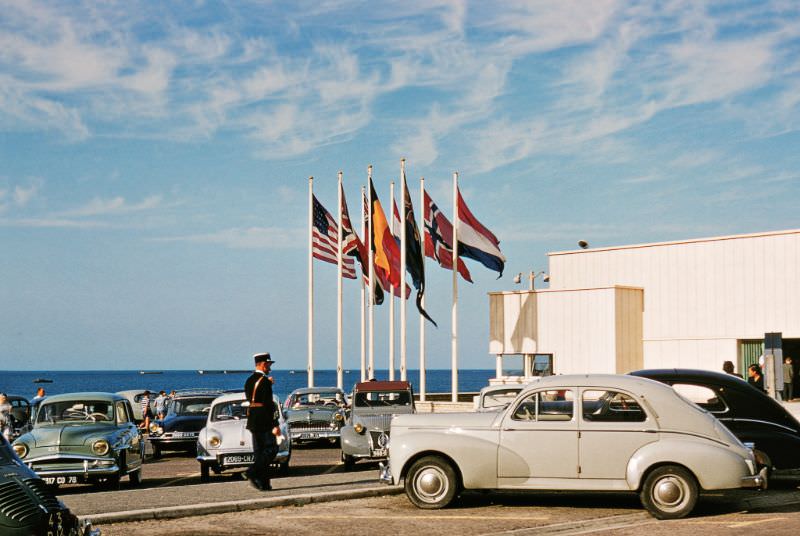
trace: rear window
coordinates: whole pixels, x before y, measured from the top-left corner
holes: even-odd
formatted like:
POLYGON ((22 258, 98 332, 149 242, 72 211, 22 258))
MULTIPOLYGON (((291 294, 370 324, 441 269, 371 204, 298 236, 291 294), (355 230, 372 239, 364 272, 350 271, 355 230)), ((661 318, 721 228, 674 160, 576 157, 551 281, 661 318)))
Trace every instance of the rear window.
POLYGON ((355 395, 355 401, 354 405, 357 407, 374 407, 397 406, 408 406, 412 404, 412 397, 410 391, 370 391, 366 392, 357 392, 355 395))
POLYGON ((723 399, 719 397, 715 391, 708 387, 694 384, 684 383, 674 383, 672 386, 675 391, 691 402, 710 412, 717 414, 726 412, 728 408, 723 399))

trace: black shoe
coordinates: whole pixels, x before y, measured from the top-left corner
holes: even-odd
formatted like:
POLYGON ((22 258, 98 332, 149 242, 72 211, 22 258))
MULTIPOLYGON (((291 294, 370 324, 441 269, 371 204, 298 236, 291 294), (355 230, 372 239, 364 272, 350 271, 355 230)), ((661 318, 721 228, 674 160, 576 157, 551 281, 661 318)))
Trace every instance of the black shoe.
POLYGON ((268 481, 262 485, 262 491, 270 491, 273 489, 270 482, 268 481))
POLYGON ((260 491, 264 491, 264 486, 263 482, 259 479, 252 477, 248 479, 251 485, 256 489, 260 491))

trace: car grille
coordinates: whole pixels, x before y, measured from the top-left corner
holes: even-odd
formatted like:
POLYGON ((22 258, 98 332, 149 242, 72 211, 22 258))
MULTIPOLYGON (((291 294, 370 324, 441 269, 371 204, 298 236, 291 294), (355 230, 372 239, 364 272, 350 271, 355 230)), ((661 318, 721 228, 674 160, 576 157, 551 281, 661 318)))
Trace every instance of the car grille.
POLYGON ((371 430, 373 429, 389 431, 391 420, 393 415, 389 414, 387 415, 375 415, 359 416, 359 419, 365 427, 371 430))
POLYGON ((386 448, 387 445, 380 445, 380 437, 385 434, 387 437, 390 435, 388 430, 384 432, 382 431, 370 430, 369 434, 370 442, 370 447, 373 449, 386 448))
MULTIPOLYGON (((17 480, 0 485, 0 512, 9 518, 19 523, 24 524, 43 513, 42 508, 17 480)), ((58 499, 45 487, 42 481, 35 479, 28 479, 24 481, 31 489, 48 512, 60 510, 58 499)))
POLYGON ((326 431, 330 430, 330 421, 298 421, 289 423, 289 428, 290 432, 299 432, 322 431, 326 431))

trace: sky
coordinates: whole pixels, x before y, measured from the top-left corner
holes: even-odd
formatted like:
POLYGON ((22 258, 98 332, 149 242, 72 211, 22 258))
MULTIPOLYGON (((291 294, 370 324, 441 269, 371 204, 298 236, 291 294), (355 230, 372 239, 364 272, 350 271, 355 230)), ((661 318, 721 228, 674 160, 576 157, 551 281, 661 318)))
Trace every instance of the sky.
MULTIPOLYGON (((337 172, 342 171, 351 214, 358 214, 358 200, 371 163, 377 192, 385 205, 404 157, 413 201, 419 200, 419 177, 444 213, 452 216, 452 174, 457 171, 463 196, 477 218, 499 237, 507 262, 503 277, 468 260, 475 283, 459 283, 458 326, 460 367, 493 369, 495 357, 488 354, 488 292, 519 289, 512 276, 547 269, 547 252, 576 249, 578 239, 594 247, 800 228, 800 5, 794 1, 517 1, 405 0, 401 2, 316 1, 154 2, 0 0, 0 370, 248 368, 254 353, 270 350, 280 369, 305 369, 307 357, 308 176, 314 176, 314 194, 335 213, 337 172)), ((440 326, 425 331, 428 368, 450 368, 451 274, 428 261, 427 309, 440 326)), ((336 267, 315 261, 315 361, 318 369, 336 367, 336 267)), ((360 284, 347 279, 344 283, 344 366, 356 370, 360 359, 360 284)), ((388 305, 376 308, 375 366, 388 367, 388 305)), ((408 369, 418 368, 418 313, 408 304, 408 369)))

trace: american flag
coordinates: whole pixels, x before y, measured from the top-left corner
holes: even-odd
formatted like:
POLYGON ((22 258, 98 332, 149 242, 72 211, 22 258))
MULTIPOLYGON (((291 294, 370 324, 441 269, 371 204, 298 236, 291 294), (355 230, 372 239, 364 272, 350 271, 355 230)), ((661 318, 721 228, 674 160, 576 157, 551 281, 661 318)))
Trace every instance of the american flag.
MULTIPOLYGON (((331 215, 317 199, 312 194, 313 212, 312 249, 313 257, 326 262, 338 265, 338 225, 331 215)), ((355 279, 356 275, 353 258, 345 257, 343 260, 343 277, 355 279)))

